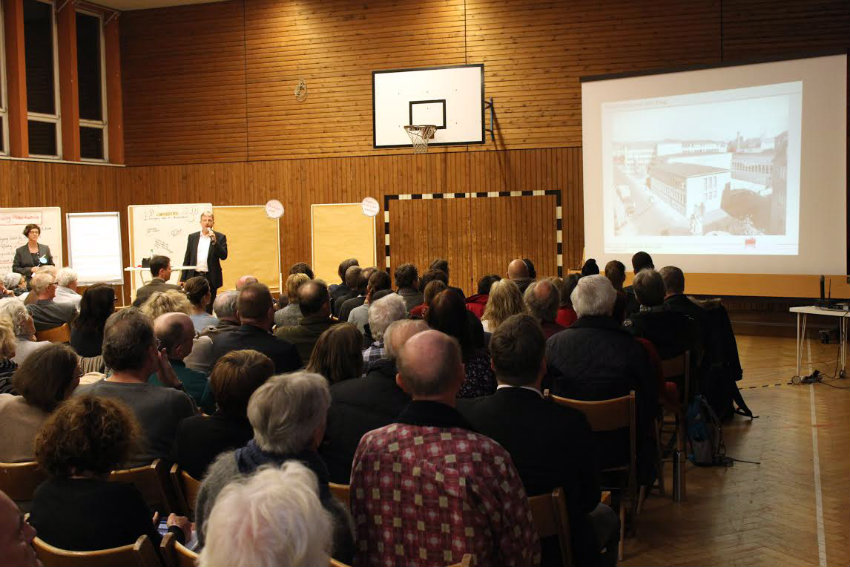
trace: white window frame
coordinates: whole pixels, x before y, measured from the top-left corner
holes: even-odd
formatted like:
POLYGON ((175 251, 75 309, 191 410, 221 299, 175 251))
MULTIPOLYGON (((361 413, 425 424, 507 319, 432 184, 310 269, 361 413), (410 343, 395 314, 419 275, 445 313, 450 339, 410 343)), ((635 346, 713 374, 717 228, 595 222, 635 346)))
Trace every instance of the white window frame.
POLYGON ((84 119, 80 118, 78 127, 98 128, 102 130, 103 134, 103 159, 81 157, 81 161, 96 163, 109 163, 109 158, 108 147, 109 149, 108 127, 106 74, 104 17, 103 14, 83 9, 76 9, 74 13, 81 13, 85 15, 95 17, 99 20, 100 72, 102 119, 101 121, 84 119))
POLYGON ((61 104, 59 86, 59 72, 58 39, 56 6, 52 0, 34 0, 51 6, 51 17, 53 42, 54 101, 55 111, 55 115, 32 112, 27 111, 27 121, 50 123, 54 124, 56 135, 56 143, 57 155, 50 155, 29 153, 29 157, 42 159, 61 160, 63 155, 62 140, 61 117, 61 104))
POLYGON ((0 96, 0 119, 2 119, 2 127, 0 133, 3 143, 0 152, 0 156, 10 156, 9 139, 8 108, 8 88, 6 76, 5 31, 4 15, 2 3, 0 3, 0 88, 2 88, 2 96, 0 96))

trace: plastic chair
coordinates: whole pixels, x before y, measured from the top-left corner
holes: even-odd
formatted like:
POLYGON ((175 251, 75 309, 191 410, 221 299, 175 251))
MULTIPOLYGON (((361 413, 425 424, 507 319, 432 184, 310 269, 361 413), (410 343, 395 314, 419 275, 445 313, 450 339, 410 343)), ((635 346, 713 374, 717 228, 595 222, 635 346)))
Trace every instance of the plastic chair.
POLYGON ((162 567, 163 563, 160 559, 153 544, 147 535, 142 535, 132 544, 114 548, 91 551, 74 551, 64 550, 53 546, 36 537, 33 541, 33 546, 39 559, 45 567, 162 567))

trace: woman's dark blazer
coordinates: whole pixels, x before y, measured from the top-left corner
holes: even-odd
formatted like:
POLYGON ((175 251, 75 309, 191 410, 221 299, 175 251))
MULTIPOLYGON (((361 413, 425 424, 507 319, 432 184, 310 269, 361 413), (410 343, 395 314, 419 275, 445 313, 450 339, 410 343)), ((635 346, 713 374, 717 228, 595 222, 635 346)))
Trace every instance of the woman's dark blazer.
MULTIPOLYGON (((32 256, 28 249, 28 243, 16 249, 13 263, 12 270, 23 275, 28 279, 32 277, 32 268, 37 266, 33 262, 32 256)), ((47 264, 38 264, 41 265, 54 265, 53 259, 48 246, 38 243, 38 256, 46 256, 47 260, 47 264)))

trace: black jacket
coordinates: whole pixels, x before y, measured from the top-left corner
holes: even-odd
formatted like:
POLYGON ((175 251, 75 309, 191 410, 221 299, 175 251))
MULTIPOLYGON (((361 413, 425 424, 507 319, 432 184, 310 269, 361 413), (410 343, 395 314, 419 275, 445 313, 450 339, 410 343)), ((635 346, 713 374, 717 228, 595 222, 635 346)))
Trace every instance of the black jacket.
POLYGON ((294 345, 284 340, 277 338, 269 332, 252 325, 242 325, 237 329, 224 333, 220 333, 213 338, 212 359, 216 361, 229 352, 236 350, 252 349, 258 351, 272 359, 276 373, 282 373, 294 371, 302 367, 301 359, 294 345))
MULTIPOLYGON (((538 394, 528 389, 509 387, 500 389, 490 396, 458 400, 457 408, 477 431, 495 440, 509 452, 529 496, 550 493, 557 487, 564 487, 566 494, 573 548, 576 565, 589 565, 598 561, 598 550, 591 544, 594 536, 587 516, 600 502, 600 490, 595 449, 590 428, 584 415, 578 411, 546 401, 538 394)), ((549 561, 549 555, 560 555, 543 542, 543 565, 558 564, 555 560, 549 561)))
POLYGON ((326 433, 319 450, 329 469, 331 482, 349 484, 352 463, 355 452, 361 438, 367 432, 394 423, 398 415, 410 401, 410 397, 395 384, 396 368, 394 361, 381 359, 372 364, 366 377, 346 380, 333 385, 330 389, 332 401, 328 411, 326 433))
POLYGON ((635 312, 623 322, 624 327, 635 336, 649 340, 656 348, 661 359, 668 359, 679 355, 687 350, 691 351, 693 359, 698 360, 701 348, 699 324, 690 316, 682 312, 674 311, 666 304, 635 312))
POLYGON ((15 254, 12 266, 12 271, 22 274, 28 281, 32 275, 32 268, 44 265, 55 265, 48 246, 43 244, 38 244, 38 257, 45 257, 46 263, 43 264, 40 262, 36 264, 33 260, 32 255, 28 249, 28 243, 15 249, 15 254))
MULTIPOLYGON (((207 260, 209 280, 213 289, 217 289, 222 286, 223 279, 220 261, 227 259, 228 253, 226 237, 223 233, 213 231, 216 237, 216 243, 210 245, 207 260)), ((197 251, 200 235, 200 231, 189 234, 184 258, 183 265, 197 265, 197 251)), ((181 272, 180 281, 185 281, 195 276, 200 274, 194 270, 185 270, 181 272)))
POLYGON ((132 305, 136 307, 140 307, 154 292, 164 292, 170 290, 182 291, 179 285, 169 284, 160 278, 156 277, 149 282, 136 290, 136 297, 132 305))

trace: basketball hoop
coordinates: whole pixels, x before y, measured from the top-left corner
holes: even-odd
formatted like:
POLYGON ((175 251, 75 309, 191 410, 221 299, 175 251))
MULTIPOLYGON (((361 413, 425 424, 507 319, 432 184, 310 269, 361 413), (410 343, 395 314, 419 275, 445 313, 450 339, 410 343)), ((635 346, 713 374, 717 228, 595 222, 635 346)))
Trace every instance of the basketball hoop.
POLYGON ((423 153, 427 153, 429 139, 432 140, 437 129, 435 125, 405 125, 404 127, 411 141, 416 154, 423 153))

